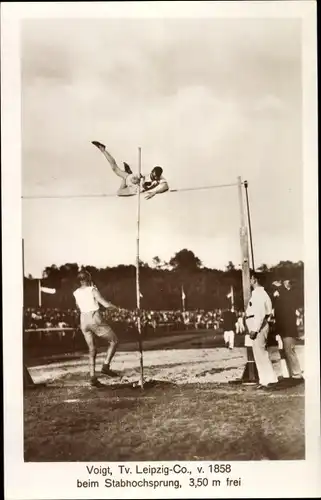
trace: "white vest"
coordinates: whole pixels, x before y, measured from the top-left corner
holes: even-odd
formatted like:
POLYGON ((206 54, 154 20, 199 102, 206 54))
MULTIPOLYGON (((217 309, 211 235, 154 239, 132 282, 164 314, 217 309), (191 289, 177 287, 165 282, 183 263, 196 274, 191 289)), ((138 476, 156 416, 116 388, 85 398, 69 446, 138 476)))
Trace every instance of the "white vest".
POLYGON ((77 305, 82 313, 94 312, 99 310, 99 305, 92 291, 96 288, 93 286, 88 286, 86 287, 81 287, 76 290, 73 295, 74 295, 77 305))

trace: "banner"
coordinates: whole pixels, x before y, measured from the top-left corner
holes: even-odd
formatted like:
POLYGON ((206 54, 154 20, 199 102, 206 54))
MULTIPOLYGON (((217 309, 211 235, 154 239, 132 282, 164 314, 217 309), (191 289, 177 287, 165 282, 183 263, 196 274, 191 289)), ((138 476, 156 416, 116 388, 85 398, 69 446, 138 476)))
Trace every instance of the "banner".
POLYGON ((227 298, 231 299, 231 305, 234 306, 234 291, 233 286, 231 286, 231 290, 230 291, 227 295, 227 298))

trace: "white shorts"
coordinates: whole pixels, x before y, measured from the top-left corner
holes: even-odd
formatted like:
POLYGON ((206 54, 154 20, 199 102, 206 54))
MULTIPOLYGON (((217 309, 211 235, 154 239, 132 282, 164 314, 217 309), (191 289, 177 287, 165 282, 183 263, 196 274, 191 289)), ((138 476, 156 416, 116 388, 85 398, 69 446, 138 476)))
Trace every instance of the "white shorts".
POLYGON ((111 341, 117 342, 117 337, 112 328, 108 325, 103 323, 101 316, 98 310, 93 312, 81 313, 80 320, 80 324, 82 332, 86 339, 91 340, 94 334, 98 337, 103 337, 111 341))

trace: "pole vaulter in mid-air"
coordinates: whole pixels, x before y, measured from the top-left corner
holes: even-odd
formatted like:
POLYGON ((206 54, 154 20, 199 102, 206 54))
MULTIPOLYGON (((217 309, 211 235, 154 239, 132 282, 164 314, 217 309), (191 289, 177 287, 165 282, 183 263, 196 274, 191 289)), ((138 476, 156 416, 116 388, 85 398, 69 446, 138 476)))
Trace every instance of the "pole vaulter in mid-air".
POLYGON ((139 189, 146 194, 144 198, 149 199, 153 197, 157 194, 164 193, 170 189, 166 180, 163 176, 163 169, 159 166, 154 167, 151 172, 148 180, 143 175, 135 175, 128 164, 124 162, 124 170, 120 169, 112 155, 107 151, 105 145, 97 141, 92 141, 92 144, 98 148, 103 154, 109 163, 114 173, 122 179, 121 184, 116 194, 123 197, 136 195, 139 189))

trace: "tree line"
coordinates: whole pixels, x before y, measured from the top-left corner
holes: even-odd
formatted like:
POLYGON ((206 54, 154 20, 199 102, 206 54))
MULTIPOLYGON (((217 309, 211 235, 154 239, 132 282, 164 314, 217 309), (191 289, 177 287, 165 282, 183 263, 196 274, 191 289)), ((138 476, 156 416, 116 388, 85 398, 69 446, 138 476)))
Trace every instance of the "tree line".
MULTIPOLYGON (((231 301, 226 297, 233 286, 235 308, 243 310, 242 281, 242 272, 229 260, 224 271, 203 266, 202 262, 191 250, 183 249, 178 252, 167 262, 161 260, 158 256, 154 257, 152 266, 140 261, 141 308, 148 310, 177 310, 182 308, 182 290, 185 296, 185 306, 187 310, 210 310, 228 307, 231 301)), ((106 298, 121 307, 128 309, 136 309, 136 269, 134 265, 120 265, 113 267, 97 268, 93 266, 80 266, 76 263, 67 263, 61 266, 51 265, 45 268, 42 275, 42 286, 56 289, 56 293, 52 295, 42 294, 42 306, 47 307, 69 309, 75 306, 72 293, 77 286, 77 275, 82 268, 89 271, 94 282, 106 298)), ((304 286, 304 266, 303 262, 280 261, 277 265, 270 267, 264 264, 257 269, 262 275, 264 286, 269 293, 273 292, 273 282, 288 279, 292 281, 299 302, 303 308, 304 286)), ((30 275, 24 279, 24 307, 36 307, 38 303, 38 281, 30 275)))

